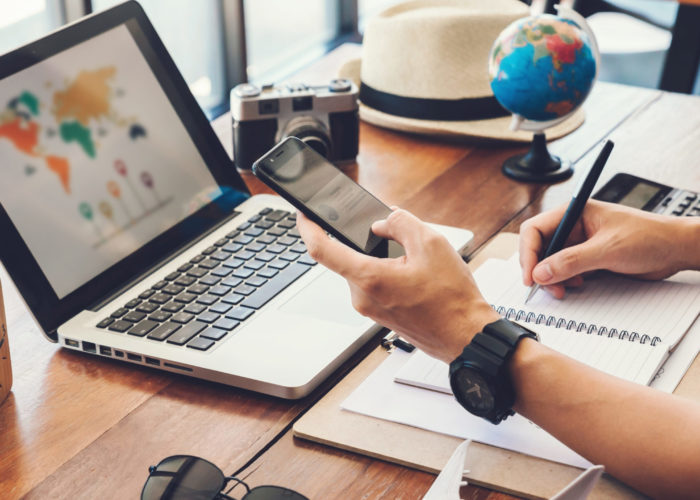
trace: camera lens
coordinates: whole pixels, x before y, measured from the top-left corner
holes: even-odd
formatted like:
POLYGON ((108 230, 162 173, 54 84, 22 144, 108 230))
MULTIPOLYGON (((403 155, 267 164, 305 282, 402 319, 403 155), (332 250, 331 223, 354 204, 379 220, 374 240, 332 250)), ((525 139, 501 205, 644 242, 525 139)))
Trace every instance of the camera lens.
POLYGON ((325 125, 316 119, 310 116, 300 116, 289 121, 284 129, 280 140, 292 136, 298 138, 324 157, 329 158, 331 151, 331 140, 325 125))

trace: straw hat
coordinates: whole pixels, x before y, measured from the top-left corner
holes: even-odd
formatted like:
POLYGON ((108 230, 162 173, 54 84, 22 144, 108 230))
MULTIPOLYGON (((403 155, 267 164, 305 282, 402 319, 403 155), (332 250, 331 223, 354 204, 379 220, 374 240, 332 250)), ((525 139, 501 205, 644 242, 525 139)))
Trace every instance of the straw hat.
MULTIPOLYGON (((503 29, 515 20, 529 15, 528 6, 516 0, 413 0, 389 8, 370 20, 365 29, 361 59, 349 61, 340 69, 340 76, 354 80, 360 88, 360 117, 365 121, 383 127, 420 134, 525 142, 532 141, 532 132, 509 130, 511 115, 497 103, 491 90, 488 75, 488 60, 491 46, 503 29)), ((560 137, 577 128, 583 121, 583 113, 580 109, 568 119, 546 131, 548 138, 560 137)))

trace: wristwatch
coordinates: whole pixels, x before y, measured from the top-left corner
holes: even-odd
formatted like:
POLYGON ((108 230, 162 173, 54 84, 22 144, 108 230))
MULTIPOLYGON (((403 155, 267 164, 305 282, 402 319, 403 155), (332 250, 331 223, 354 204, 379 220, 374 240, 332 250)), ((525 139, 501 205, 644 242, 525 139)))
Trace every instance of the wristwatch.
POLYGON ((513 413, 512 407, 515 401, 515 393, 508 368, 508 363, 520 340, 526 336, 539 341, 538 336, 533 332, 517 324, 505 319, 500 319, 485 326, 464 349, 462 353, 450 365, 450 384, 454 395, 458 402, 472 414, 484 418, 494 424, 498 424, 513 413))

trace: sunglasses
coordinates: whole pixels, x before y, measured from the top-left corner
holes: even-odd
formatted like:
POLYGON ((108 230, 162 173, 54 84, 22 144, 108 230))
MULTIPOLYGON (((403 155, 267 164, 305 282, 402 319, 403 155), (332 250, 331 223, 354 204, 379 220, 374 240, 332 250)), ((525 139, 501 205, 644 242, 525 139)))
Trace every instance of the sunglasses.
POLYGON ((221 499, 236 500, 227 494, 238 485, 245 487, 246 493, 240 500, 309 500, 308 498, 294 491, 278 486, 258 486, 251 489, 245 482, 234 477, 225 476, 221 469, 207 460, 197 457, 185 455, 175 455, 163 459, 158 465, 149 467, 149 476, 144 485, 141 495, 141 500, 214 500, 221 499), (224 490, 229 482, 235 482, 225 493, 224 490))

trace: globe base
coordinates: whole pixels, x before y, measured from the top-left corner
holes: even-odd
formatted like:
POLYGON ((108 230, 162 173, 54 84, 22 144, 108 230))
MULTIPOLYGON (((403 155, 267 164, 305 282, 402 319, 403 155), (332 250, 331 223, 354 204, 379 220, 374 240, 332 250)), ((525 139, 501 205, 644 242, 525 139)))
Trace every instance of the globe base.
POLYGON ((530 150, 525 154, 516 155, 507 159, 502 166, 502 171, 507 177, 524 182, 539 182, 550 183, 559 182, 568 179, 573 173, 573 169, 570 162, 562 162, 559 157, 551 155, 547 149, 545 136, 544 133, 535 133, 530 150))

